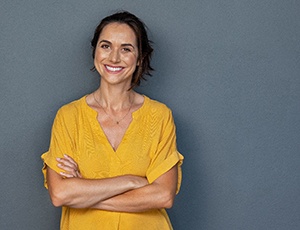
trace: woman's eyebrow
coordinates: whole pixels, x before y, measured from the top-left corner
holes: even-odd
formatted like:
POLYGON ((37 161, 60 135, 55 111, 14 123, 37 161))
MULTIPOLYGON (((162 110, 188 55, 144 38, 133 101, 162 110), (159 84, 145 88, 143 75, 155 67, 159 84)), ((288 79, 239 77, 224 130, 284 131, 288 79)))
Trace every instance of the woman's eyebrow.
POLYGON ((132 46, 130 47, 135 48, 134 45, 133 45, 129 43, 123 43, 125 44, 121 44, 121 46, 132 46))
MULTIPOLYGON (((130 47, 135 48, 134 45, 133 45, 130 43, 125 43, 120 45, 123 47, 128 46, 132 46, 130 47)), ((105 43, 112 44, 110 41, 106 40, 102 40, 98 42, 100 43, 104 42, 105 43)))
POLYGON ((105 42, 106 43, 112 44, 110 41, 106 40, 100 40, 99 43, 105 42))

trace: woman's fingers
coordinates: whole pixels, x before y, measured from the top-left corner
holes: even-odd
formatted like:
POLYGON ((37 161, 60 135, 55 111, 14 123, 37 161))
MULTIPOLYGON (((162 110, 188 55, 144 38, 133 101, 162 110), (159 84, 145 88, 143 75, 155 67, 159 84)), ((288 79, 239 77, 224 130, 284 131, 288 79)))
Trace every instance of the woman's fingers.
POLYGON ((76 173, 77 177, 82 178, 82 175, 81 174, 77 169, 76 173))
POLYGON ((77 170, 78 166, 77 163, 69 156, 68 155, 64 155, 64 157, 62 158, 57 158, 57 160, 59 163, 63 163, 62 164, 71 168, 76 168, 77 170))
POLYGON ((77 163, 69 156, 65 154, 63 158, 57 158, 58 164, 57 166, 65 171, 60 173, 60 174, 65 177, 68 178, 77 177, 82 178, 82 177, 79 171, 77 163))
POLYGON ((72 158, 66 154, 64 154, 64 159, 68 160, 71 164, 74 164, 77 168, 77 163, 72 159, 74 158, 72 158))
POLYGON ((75 177, 74 174, 72 174, 64 172, 60 172, 60 176, 61 175, 66 178, 74 178, 75 177))

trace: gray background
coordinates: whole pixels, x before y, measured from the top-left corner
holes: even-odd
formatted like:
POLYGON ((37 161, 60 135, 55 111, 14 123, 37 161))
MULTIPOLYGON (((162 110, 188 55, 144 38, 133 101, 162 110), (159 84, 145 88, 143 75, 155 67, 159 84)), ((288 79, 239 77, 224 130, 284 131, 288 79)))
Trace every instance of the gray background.
POLYGON ((174 207, 169 211, 175 230, 221 230, 300 229, 300 33, 300 1, 258 0, 227 0, 178 1, 172 0, 134 1, 85 1, 77 0, 61 1, 49 0, 45 1, 35 0, 20 1, 14 0, 0 0, 0 52, 1 56, 0 75, 0 106, 1 110, 0 131, 0 176, 0 229, 39 229, 51 230, 59 228, 60 209, 52 207, 47 192, 43 187, 40 155, 48 149, 51 127, 56 111, 60 106, 94 90, 98 85, 98 75, 89 71, 92 65, 90 42, 95 27, 101 18, 120 9, 129 10, 143 19, 150 29, 149 36, 155 43, 155 54, 153 58, 154 76, 140 87, 139 91, 165 103, 173 110, 178 133, 178 148, 185 155, 183 185, 174 207))

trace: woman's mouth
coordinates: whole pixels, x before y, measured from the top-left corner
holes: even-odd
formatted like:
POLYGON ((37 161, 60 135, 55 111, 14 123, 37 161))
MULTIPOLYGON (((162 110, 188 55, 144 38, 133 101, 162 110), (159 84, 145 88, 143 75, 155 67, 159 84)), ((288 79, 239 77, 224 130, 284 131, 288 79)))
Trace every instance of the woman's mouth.
POLYGON ((110 72, 114 72, 115 73, 119 72, 123 70, 123 67, 114 67, 106 65, 105 64, 105 68, 110 72))

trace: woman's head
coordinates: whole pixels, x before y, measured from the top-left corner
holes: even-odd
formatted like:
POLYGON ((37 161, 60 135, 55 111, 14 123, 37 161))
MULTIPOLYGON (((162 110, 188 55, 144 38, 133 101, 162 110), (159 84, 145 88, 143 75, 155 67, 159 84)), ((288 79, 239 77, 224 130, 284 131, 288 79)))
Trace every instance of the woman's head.
POLYGON ((93 39, 92 39, 91 43, 93 50, 93 58, 94 60, 98 41, 103 28, 109 24, 114 23, 127 24, 134 32, 136 37, 138 48, 138 65, 132 77, 132 81, 131 88, 132 88, 140 84, 141 79, 145 79, 144 75, 151 75, 151 71, 153 69, 150 64, 151 57, 153 50, 151 46, 151 42, 148 38, 145 24, 138 18, 134 15, 125 11, 123 11, 109 16, 104 18, 100 23, 95 30, 93 39))

